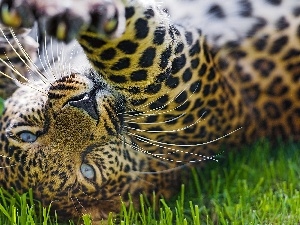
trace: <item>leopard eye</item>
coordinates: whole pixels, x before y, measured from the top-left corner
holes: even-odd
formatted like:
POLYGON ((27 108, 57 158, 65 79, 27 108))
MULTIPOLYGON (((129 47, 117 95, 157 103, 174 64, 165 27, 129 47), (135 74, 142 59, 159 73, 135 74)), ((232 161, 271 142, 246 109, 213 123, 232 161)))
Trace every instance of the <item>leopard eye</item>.
POLYGON ((19 136, 22 141, 28 143, 32 143, 36 141, 37 137, 38 136, 28 131, 23 131, 25 132, 22 132, 18 134, 19 136))
POLYGON ((95 175, 95 171, 94 171, 93 167, 87 164, 82 164, 80 168, 82 174, 85 178, 90 179, 94 179, 95 175))

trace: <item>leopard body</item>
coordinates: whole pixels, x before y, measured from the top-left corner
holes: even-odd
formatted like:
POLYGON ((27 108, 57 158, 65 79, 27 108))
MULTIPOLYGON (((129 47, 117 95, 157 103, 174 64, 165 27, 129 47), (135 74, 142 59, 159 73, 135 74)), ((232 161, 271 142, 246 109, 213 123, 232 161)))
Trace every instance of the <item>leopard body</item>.
MULTIPOLYGON (((6 188, 13 187, 20 191, 33 188, 35 194, 45 205, 50 204, 62 215, 72 217, 85 213, 91 213, 94 219, 106 218, 110 211, 118 212, 120 205, 119 199, 128 200, 128 192, 138 201, 138 194, 145 193, 150 197, 154 191, 167 197, 173 195, 171 190, 180 180, 180 169, 185 166, 198 165, 207 160, 213 160, 223 143, 230 147, 252 142, 261 137, 300 140, 300 46, 300 4, 294 1, 264 0, 231 0, 228 7, 221 1, 212 1, 199 8, 204 19, 191 23, 188 15, 178 15, 179 24, 168 17, 163 6, 154 1, 127 0, 110 3, 99 1, 86 1, 87 14, 78 11, 77 5, 62 6, 54 0, 56 11, 46 4, 38 7, 39 1, 22 1, 28 9, 34 8, 33 15, 38 18, 44 13, 51 22, 49 31, 57 37, 68 41, 72 25, 71 18, 84 24, 75 36, 92 66, 81 73, 71 72, 44 82, 32 82, 19 88, 5 103, 5 110, 1 118, 0 164, 4 172, 0 176, 0 184, 6 188), (102 17, 94 17, 100 12, 94 9, 100 6, 107 9, 102 17), (117 24, 108 17, 112 4, 117 13, 113 14, 117 24), (94 18, 108 18, 104 25, 94 18), (62 24, 69 28, 61 32, 62 24)), ((10 18, 23 18, 16 3, 9 8, 9 16, 1 19, 9 25, 10 18)), ((198 5, 198 1, 179 1, 168 6, 170 14, 176 14, 176 6, 183 4, 198 5)))

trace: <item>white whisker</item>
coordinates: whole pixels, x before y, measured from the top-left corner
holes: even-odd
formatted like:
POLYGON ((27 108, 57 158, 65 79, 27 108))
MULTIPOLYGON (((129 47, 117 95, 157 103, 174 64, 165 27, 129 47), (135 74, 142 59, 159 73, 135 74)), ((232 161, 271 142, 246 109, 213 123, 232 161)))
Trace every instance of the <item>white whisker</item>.
MULTIPOLYGON (((26 81, 26 83, 24 83, 15 78, 12 77, 7 74, 0 71, 0 75, 1 74, 8 78, 12 80, 17 84, 21 85, 25 85, 32 88, 45 95, 47 94, 38 88, 41 86, 36 87, 32 83, 32 86, 30 80, 19 72, 14 66, 12 62, 10 61, 9 57, 5 53, 7 60, 9 63, 9 64, 4 60, 1 58, 0 57, 0 62, 1 62, 7 66, 10 70, 26 81)), ((8 39, 3 30, 3 29, 0 28, 0 30, 3 36, 14 52, 22 62, 25 66, 33 72, 34 72, 32 69, 25 61, 17 51, 8 39)), ((19 48, 20 48, 26 59, 27 61, 28 59, 30 63, 33 63, 29 56, 24 49, 16 36, 12 29, 10 29, 11 35, 13 36, 14 40, 17 44, 19 48)), ((42 77, 45 78, 39 71, 35 71, 42 77)), ((42 80, 42 82, 46 84, 45 80, 42 80)))
MULTIPOLYGON (((78 187, 76 188, 82 193, 89 198, 94 200, 99 201, 99 199, 91 196, 86 193, 81 189, 78 187)), ((108 201, 108 200, 107 199, 107 201, 108 201)))
POLYGON ((124 140, 120 138, 125 144, 130 146, 133 150, 141 152, 154 158, 160 159, 160 160, 178 163, 182 163, 199 162, 209 160, 218 161, 218 160, 214 158, 217 156, 207 156, 190 152, 177 149, 164 146, 155 144, 156 143, 147 142, 143 140, 139 140, 137 137, 137 140, 141 141, 147 144, 150 144, 157 147, 165 149, 167 151, 166 154, 158 154, 152 153, 144 149, 135 143, 125 138, 125 140, 124 140), (186 154, 189 154, 194 156, 201 157, 200 159, 192 161, 186 161, 186 162, 179 160, 177 161, 163 156, 168 155, 170 155, 174 153, 178 153, 178 152, 186 154))
MULTIPOLYGON (((10 168, 17 165, 18 164, 9 164, 11 165, 4 166, 0 166, 0 169, 3 169, 10 168)), ((0 155, 0 157, 7 159, 11 160, 9 159, 13 158, 8 156, 2 155, 0 155)))
MULTIPOLYGON (((157 122, 136 122, 124 121, 130 124, 146 125, 150 125, 161 124, 169 123, 179 119, 187 114, 185 113, 183 113, 180 115, 165 121, 157 122)), ((150 114, 153 115, 158 115, 156 114, 150 114)), ((146 115, 148 115, 147 113, 146 115)))
MULTIPOLYGON (((236 132, 241 129, 243 128, 241 127, 239 128, 234 130, 218 138, 214 139, 213 140, 201 143, 193 144, 174 144, 165 142, 161 142, 157 141, 147 138, 144 137, 136 134, 135 133, 127 132, 130 135, 135 137, 139 140, 145 142, 149 144, 156 143, 162 145, 174 146, 183 147, 188 147, 201 146, 209 144, 220 140, 236 132)), ((191 154, 193 154, 192 152, 191 154)))
POLYGON ((0 167, 0 169, 3 169, 10 168, 17 165, 18 164, 10 164, 12 165, 4 166, 5 167, 0 167))
MULTIPOLYGON (((33 61, 20 42, 13 30, 10 27, 10 32, 14 40, 17 44, 22 53, 25 57, 26 61, 20 56, 14 48, 13 49, 16 54, 17 54, 21 61, 22 61, 29 71, 27 72, 31 73, 31 71, 39 76, 44 83, 47 84, 47 80, 46 76, 42 73, 33 61)), ((10 42, 9 43, 10 45, 10 42)))
POLYGON ((44 59, 47 67, 51 74, 54 78, 55 80, 55 75, 53 70, 52 69, 52 68, 49 58, 47 47, 47 36, 45 33, 44 48, 45 53, 44 55, 44 59))
POLYGON ((8 64, 2 59, 0 57, 0 61, 10 68, 13 72, 15 72, 29 83, 24 83, 15 78, 12 77, 1 71, 0 70, 0 74, 12 80, 17 84, 24 85, 29 87, 45 95, 48 95, 46 94, 48 93, 44 92, 36 87, 35 86, 35 85, 28 82, 29 80, 18 72, 15 68, 12 67, 8 64))
MULTIPOLYGON (((12 49, 18 57, 24 64, 28 69, 32 70, 31 68, 21 56, 14 47, 8 39, 3 30, 3 29, 0 28, 1 31, 3 36, 12 49)), ((15 67, 13 66, 9 66, 10 69, 28 82, 28 79, 24 77, 26 76, 20 74, 16 69, 11 69, 15 67)), ((10 27, 10 31, 19 48, 21 45, 17 38, 16 37, 12 29, 10 27)), ((21 48, 21 50, 23 54, 24 54, 24 50, 26 52, 22 47, 21 48)), ((26 57, 27 52, 25 55, 26 60, 29 60, 26 57)), ((9 58, 7 56, 8 61, 10 62, 9 58)), ((4 60, 0 60, 3 62, 4 62, 4 60)), ((5 64, 8 66, 8 65, 6 62, 5 64)))
MULTIPOLYGON (((1 74, 10 79, 14 81, 15 83, 27 86, 41 93, 42 94, 47 95, 47 93, 42 91, 43 90, 38 89, 38 87, 36 87, 37 85, 32 84, 28 82, 28 83, 24 83, 18 80, 17 79, 10 76, 6 74, 1 71, 0 70, 0 74, 1 74)), ((0 61, 4 63, 11 69, 12 69, 10 65, 9 67, 8 63, 7 65, 5 61, 0 58, 0 61)), ((26 79, 28 81, 28 79, 27 78, 23 78, 26 79)))
POLYGON ((75 198, 78 203, 82 209, 86 212, 88 211, 85 209, 85 208, 76 196, 75 197, 75 198))
MULTIPOLYGON (((80 214, 80 213, 71 195, 70 197, 69 197, 72 203, 72 204, 76 211, 79 216, 80 214)), ((69 189, 69 191, 70 191, 70 190, 69 189)))
POLYGON ((126 126, 123 127, 130 129, 130 130, 134 130, 138 132, 142 132, 155 133, 173 133, 185 130, 199 123, 200 122, 205 120, 206 119, 202 119, 206 112, 204 112, 201 116, 200 118, 199 118, 193 123, 184 127, 172 130, 146 130, 132 127, 124 125, 126 126))
MULTIPOLYGON (((180 91, 180 93, 178 94, 170 100, 165 104, 161 106, 157 107, 156 108, 141 112, 139 112, 135 114, 129 114, 127 113, 133 112, 137 111, 136 110, 123 113, 122 114, 127 116, 130 117, 136 117, 142 115, 142 116, 147 115, 157 115, 158 113, 154 111, 159 111, 161 110, 174 101, 182 92, 186 90, 187 86, 184 90, 180 91), (155 112, 155 114, 151 114, 151 112, 155 112)), ((149 103, 143 106, 143 107, 148 106, 155 102, 162 97, 166 95, 165 93, 164 95, 157 98, 156 100, 149 103)), ((139 117, 137 118, 133 118, 127 121, 129 121, 138 119, 142 119, 146 117, 139 117)), ((173 108, 172 110, 168 110, 168 112, 170 112, 174 110, 173 108)), ((179 107, 178 105, 177 107, 179 107)))
MULTIPOLYGON (((169 104, 171 103, 187 89, 187 86, 178 94, 168 102, 157 110, 157 108, 145 112, 141 112, 136 114, 130 115, 127 116, 132 117, 136 117, 138 118, 134 118, 127 120, 124 121, 128 123, 143 124, 147 124, 147 123, 129 122, 131 121, 135 121, 140 119, 144 119, 148 117, 149 116, 161 115, 168 114, 174 111, 185 104, 195 93, 195 90, 197 90, 198 84, 195 89, 187 99, 179 105, 172 109, 166 110, 162 112, 155 112, 155 111, 159 111, 169 104), (156 113, 151 114, 147 114, 150 112, 154 112, 156 113), (138 115, 139 117, 137 117, 138 115), (139 116, 140 115, 142 116, 139 116)), ((176 117, 171 119, 170 121, 173 121, 178 119, 183 116, 184 116, 185 113, 182 114, 176 117)), ((164 122, 160 122, 163 123, 167 123, 165 120, 164 122)), ((151 124, 150 122, 149 124, 151 124)))
POLYGON ((169 90, 161 96, 150 102, 144 105, 137 107, 133 110, 122 113, 122 114, 126 115, 130 117, 141 115, 144 115, 144 113, 148 113, 148 112, 160 110, 167 106, 167 105, 171 103, 184 91, 188 88, 188 85, 186 85, 184 89, 179 92, 176 96, 171 98, 167 103, 162 106, 147 111, 141 112, 135 114, 131 114, 132 112, 139 111, 144 108, 149 106, 153 103, 157 101, 164 96, 168 95, 172 90, 169 90))
MULTIPOLYGON (((6 61, 1 58, 0 59, 1 62, 3 63, 15 73, 21 77, 23 79, 28 82, 29 80, 16 69, 10 61, 8 57, 7 58, 7 59, 10 63, 12 65, 9 65, 6 61)), ((21 81, 16 80, 18 79, 13 78, 6 74, 1 71, 0 71, 2 75, 3 75, 15 81, 19 82, 21 81)))
MULTIPOLYGON (((46 73, 48 78, 49 77, 50 77, 49 72, 50 71, 46 70, 44 62, 44 60, 42 60, 41 55, 43 55, 41 51, 40 53, 40 48, 38 48, 37 51, 38 56, 40 64, 45 74, 46 73)), ((36 33, 37 39, 37 43, 39 43, 38 35, 36 33)))
MULTIPOLYGON (((150 153, 154 156, 159 158, 166 159, 163 155, 170 155, 174 153, 182 153, 191 155, 199 157, 201 157, 202 158, 196 161, 198 162, 208 160, 210 160, 219 161, 215 159, 215 156, 207 156, 200 154, 195 153, 187 151, 185 151, 168 147, 161 145, 156 144, 151 142, 146 142, 145 140, 137 138, 137 140, 141 141, 147 144, 150 144, 157 147, 165 149, 168 151, 172 150, 171 151, 173 152, 166 152, 166 154, 154 154, 150 153)), ((167 159, 168 161, 177 162, 181 162, 183 161, 178 161, 167 159)), ((187 162, 191 162, 193 161, 189 161, 187 162)))
MULTIPOLYGON (((54 68, 56 64, 55 58, 53 53, 53 49, 51 52, 52 56, 52 66, 53 64, 52 68, 54 68)), ((53 48, 53 40, 54 39, 50 38, 50 44, 52 50, 53 48)), ((54 70, 53 73, 52 73, 55 80, 58 80, 55 73, 54 74, 54 70)), ((58 44, 57 47, 58 49, 58 44)))

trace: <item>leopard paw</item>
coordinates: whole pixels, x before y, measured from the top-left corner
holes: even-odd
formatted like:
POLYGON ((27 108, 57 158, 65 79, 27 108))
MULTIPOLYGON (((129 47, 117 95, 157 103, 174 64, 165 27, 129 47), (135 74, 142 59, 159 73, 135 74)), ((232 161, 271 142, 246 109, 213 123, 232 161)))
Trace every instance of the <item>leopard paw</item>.
POLYGON ((23 27, 32 27, 35 20, 42 20, 46 21, 46 30, 48 34, 55 37, 59 40, 67 42, 71 41, 79 35, 81 31, 86 31, 86 30, 106 36, 111 38, 119 36, 123 33, 125 26, 124 6, 121 0, 68 0, 64 1, 54 0, 50 1, 38 0, 2 0, 0 6, 0 18, 3 24, 16 28, 23 27))
POLYGON ((10 27, 19 28, 28 28, 33 26, 35 19, 34 11, 32 5, 28 4, 30 3, 26 1, 8 0, 3 0, 1 1, 0 2, 0 19, 3 24, 10 27))

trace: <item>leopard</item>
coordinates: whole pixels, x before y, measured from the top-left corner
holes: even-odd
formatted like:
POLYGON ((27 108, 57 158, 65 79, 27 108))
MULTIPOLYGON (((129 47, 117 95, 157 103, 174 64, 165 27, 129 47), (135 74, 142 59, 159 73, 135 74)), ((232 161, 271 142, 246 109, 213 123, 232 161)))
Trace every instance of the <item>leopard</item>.
MULTIPOLYGON (((228 150, 248 144, 262 137, 298 141, 300 136, 300 3, 292 0, 230 0, 226 1, 168 0, 161 2, 153 0, 102 0, 68 1, 64 4, 59 1, 21 0, 2 0, 0 6, 0 16, 3 26, 7 26, 15 41, 24 29, 30 29, 36 21, 44 21, 43 25, 48 34, 54 38, 68 43, 74 40, 80 45, 87 60, 86 68, 79 72, 69 69, 46 76, 46 72, 35 70, 23 65, 24 82, 18 82, 13 94, 10 87, 1 89, 8 92, 0 122, 0 164, 1 168, 0 183, 3 188, 13 188, 21 193, 31 188, 35 197, 63 218, 76 218, 85 213, 90 214, 94 221, 106 219, 111 212, 119 213, 121 200, 126 203, 132 201, 138 205, 140 193, 150 198, 153 194, 170 198, 181 182, 184 169, 206 165, 206 161, 217 159, 221 146, 225 145, 228 150), (26 70, 37 73, 41 79, 33 80, 26 77, 31 75, 26 70)), ((10 57, 2 57, 1 64, 6 68, 15 71, 7 62, 10 57)), ((9 45, 7 50, 18 56, 18 52, 9 45)))

